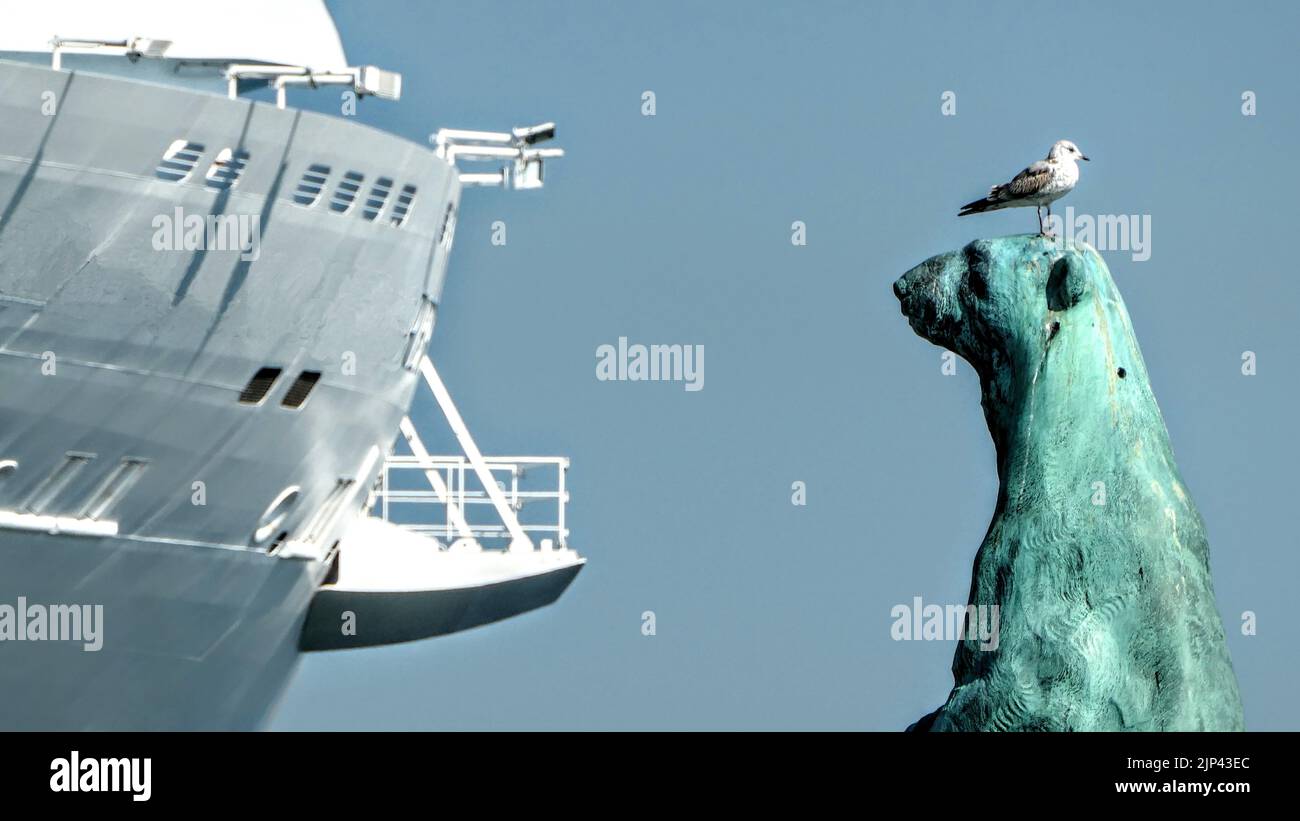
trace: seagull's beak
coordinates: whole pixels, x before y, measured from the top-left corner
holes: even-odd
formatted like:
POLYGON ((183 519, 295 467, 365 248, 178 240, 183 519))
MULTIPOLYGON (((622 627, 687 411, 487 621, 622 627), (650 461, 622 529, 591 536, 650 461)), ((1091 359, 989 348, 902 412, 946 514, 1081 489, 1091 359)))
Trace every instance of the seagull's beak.
POLYGON ((1087 155, 1080 154, 1080 158, 1084 161, 1089 161, 1089 157, 1085 156, 1087 155))

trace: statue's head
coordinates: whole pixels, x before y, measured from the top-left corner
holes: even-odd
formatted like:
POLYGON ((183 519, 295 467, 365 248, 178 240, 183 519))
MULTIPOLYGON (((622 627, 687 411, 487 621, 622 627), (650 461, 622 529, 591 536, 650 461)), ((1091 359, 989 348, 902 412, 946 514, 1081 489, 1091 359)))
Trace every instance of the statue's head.
POLYGON ((960 250, 933 257, 904 274, 893 287, 915 333, 965 358, 980 377, 983 409, 1000 456, 1009 455, 1010 436, 1019 429, 1025 410, 1038 410, 1039 429, 1048 419, 1066 435, 1080 437, 1084 426, 1110 427, 1120 415, 1150 424, 1144 453, 1157 453, 1156 441, 1168 442, 1127 311, 1105 263, 1094 249, 1084 244, 1066 246, 1036 234, 973 241, 960 250))
POLYGON ((1070 314, 1088 303, 1096 292, 1105 269, 1090 249, 1064 249, 1051 239, 1030 235, 973 241, 960 250, 938 255, 913 268, 896 281, 893 288, 914 331, 930 341, 957 353, 970 362, 981 375, 989 375, 993 369, 1016 369, 1028 360, 1036 361, 1070 314))

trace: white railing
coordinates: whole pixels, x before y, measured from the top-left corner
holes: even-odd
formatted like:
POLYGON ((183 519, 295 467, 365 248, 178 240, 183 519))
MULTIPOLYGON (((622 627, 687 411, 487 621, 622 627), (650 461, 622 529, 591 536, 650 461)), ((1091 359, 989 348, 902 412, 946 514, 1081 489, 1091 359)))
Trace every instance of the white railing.
POLYGON ((225 68, 225 74, 228 84, 228 98, 238 99, 239 80, 244 79, 264 80, 276 90, 277 108, 286 109, 286 88, 290 85, 299 85, 314 88, 324 85, 337 85, 350 86, 360 96, 371 95, 390 100, 399 100, 401 95, 401 74, 372 66, 348 67, 335 70, 316 70, 303 66, 232 63, 225 68))
MULTIPOLYGON (((470 511, 495 512, 494 501, 479 480, 471 462, 465 457, 424 455, 390 455, 385 461, 371 501, 372 508, 380 517, 411 530, 450 542, 466 536, 480 542, 510 542, 511 531, 499 518, 488 522, 470 511), (442 488, 430 490, 429 475, 431 471, 441 477, 442 488)), ((564 457, 483 457, 484 462, 509 506, 518 515, 518 525, 527 534, 554 541, 562 550, 567 547, 568 532, 566 521, 568 459, 564 457)))

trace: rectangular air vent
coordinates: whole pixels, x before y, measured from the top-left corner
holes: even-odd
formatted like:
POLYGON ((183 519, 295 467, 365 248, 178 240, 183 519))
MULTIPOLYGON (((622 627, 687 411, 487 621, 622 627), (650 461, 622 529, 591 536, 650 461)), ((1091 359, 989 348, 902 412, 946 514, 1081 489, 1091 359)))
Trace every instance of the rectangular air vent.
POLYGON ((296 409, 301 407, 306 401, 313 388, 322 376, 320 372, 303 370, 291 385, 281 403, 283 407, 296 409))
POLYGON ((87 465, 95 458, 94 454, 73 452, 69 452, 61 463, 38 485, 21 506, 22 511, 34 514, 44 514, 47 508, 81 471, 87 465))
POLYGON ((294 203, 304 207, 311 207, 320 199, 331 170, 330 166, 312 163, 304 173, 298 185, 293 198, 294 203))
POLYGON ((148 464, 145 460, 133 457, 126 457, 112 470, 92 493, 77 515, 81 519, 99 519, 113 507, 140 478, 148 464))
POLYGON ((336 213, 343 214, 347 213, 353 205, 361 188, 365 176, 358 172, 347 171, 336 187, 330 205, 331 210, 336 213))
POLYGON ((413 206, 413 202, 417 191, 416 186, 408 184, 403 187, 394 204, 390 219, 393 226, 400 227, 405 223, 413 206))
POLYGON ((367 221, 375 221, 384 207, 394 184, 392 178, 380 177, 376 181, 365 202, 362 214, 367 221))
POLYGON ((263 401, 281 374, 282 368, 264 367, 258 370, 238 397, 240 403, 257 405, 263 401))
POLYGON ((183 139, 178 139, 171 144, 165 152, 155 172, 157 178, 172 182, 180 182, 188 178, 193 171, 205 149, 204 145, 187 141, 183 139))
POLYGON ((244 170, 250 155, 245 151, 226 148, 219 153, 207 172, 206 177, 206 186, 213 190, 226 190, 234 186, 238 181, 244 170))

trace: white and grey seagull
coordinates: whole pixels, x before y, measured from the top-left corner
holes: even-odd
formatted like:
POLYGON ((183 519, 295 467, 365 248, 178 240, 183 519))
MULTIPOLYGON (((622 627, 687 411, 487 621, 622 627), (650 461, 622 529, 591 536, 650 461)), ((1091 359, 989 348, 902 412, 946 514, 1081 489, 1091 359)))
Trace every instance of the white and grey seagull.
POLYGON ((1039 233, 1045 235, 1042 210, 1045 205, 1049 219, 1051 214, 1051 204, 1074 188, 1079 178, 1078 160, 1090 160, 1070 140, 1059 140, 1051 148, 1046 159, 1035 162, 1015 176, 1010 182, 993 186, 986 197, 964 205, 959 212, 960 216, 1013 207, 1035 206, 1038 211, 1039 233))

